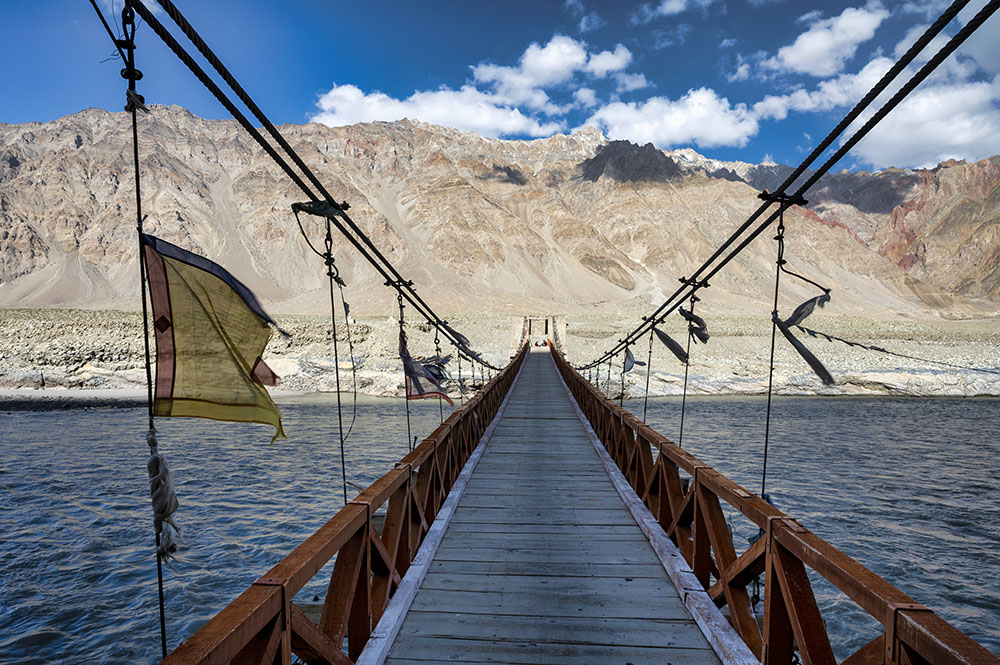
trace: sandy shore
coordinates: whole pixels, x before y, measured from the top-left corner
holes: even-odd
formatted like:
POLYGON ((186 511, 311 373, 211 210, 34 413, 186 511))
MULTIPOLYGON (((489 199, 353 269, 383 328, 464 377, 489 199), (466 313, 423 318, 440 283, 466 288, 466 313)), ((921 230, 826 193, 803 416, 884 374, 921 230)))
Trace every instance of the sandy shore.
MULTIPOLYGON (((911 360, 799 335, 836 378, 836 385, 825 388, 781 335, 777 336, 774 385, 779 394, 963 396, 1000 396, 1000 320, 956 321, 883 321, 833 316, 819 312, 807 324, 817 330, 920 359, 911 360), (991 369, 993 374, 931 363, 991 369)), ((63 310, 0 310, 0 400, 7 406, 28 400, 93 405, 96 400, 143 401, 145 381, 140 316, 131 312, 63 310)), ((764 316, 707 313, 712 338, 708 344, 692 347, 688 389, 694 394, 759 394, 766 391, 771 322, 764 316)), ((282 378, 281 391, 312 392, 335 390, 335 368, 328 319, 323 316, 279 317, 279 323, 293 335, 290 339, 274 337, 264 358, 282 378)), ((399 327, 391 317, 352 319, 353 362, 347 351, 346 329, 339 328, 341 388, 351 390, 353 369, 359 392, 373 396, 401 396, 402 374, 396 351, 399 327)), ((635 322, 634 317, 600 315, 567 317, 565 352, 574 364, 586 363, 616 342, 635 322)), ((450 319, 494 365, 503 365, 514 348, 516 322, 508 317, 457 316, 450 319)), ((658 342, 654 342, 648 388, 653 395, 676 395, 683 390, 684 367, 658 342)), ((433 354, 433 336, 427 325, 412 324, 407 329, 413 355, 433 354)), ((639 396, 645 392, 646 367, 636 367, 626 378, 626 396, 639 396)), ((673 317, 663 328, 683 345, 687 337, 680 317, 673 317)), ((647 337, 632 349, 638 361, 649 361, 647 337)), ((611 371, 610 393, 620 392, 620 360, 611 371)), ((470 385, 468 363, 462 363, 463 380, 470 385)), ((458 366, 454 360, 449 367, 457 380, 458 366)), ((450 392, 457 395, 457 381, 451 381, 450 392)), ((607 365, 600 372, 606 382, 607 365)))

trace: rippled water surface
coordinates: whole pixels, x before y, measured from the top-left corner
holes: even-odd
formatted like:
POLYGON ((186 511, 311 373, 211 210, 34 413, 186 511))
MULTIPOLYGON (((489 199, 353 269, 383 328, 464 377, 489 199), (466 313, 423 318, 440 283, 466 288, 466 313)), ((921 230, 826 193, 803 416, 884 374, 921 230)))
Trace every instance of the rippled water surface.
MULTIPOLYGON (((1000 400, 943 400, 786 398, 775 401, 767 487, 778 506, 996 652, 1000 650, 1000 400)), ((84 409, 5 412, 0 405, 0 656, 4 663, 155 662, 159 655, 155 568, 145 467, 144 408, 131 406, 84 409)), ((333 397, 320 395, 280 400, 289 440, 269 445, 270 427, 178 419, 159 421, 161 446, 175 475, 186 547, 173 570, 166 570, 167 630, 172 649, 329 518, 343 503, 333 397)), ((759 399, 705 398, 688 401, 684 446, 753 491, 759 491, 764 402, 759 399)), ((360 404, 358 423, 347 450, 349 480, 366 486, 407 452, 403 401, 367 399, 360 404)), ((874 636, 871 621, 828 587, 818 586, 818 595, 840 656, 874 636)), ((650 401, 649 421, 667 436, 677 438, 678 400, 650 401)), ((411 403, 413 432, 424 437, 438 423, 437 403, 411 403)), ((326 579, 322 571, 301 595, 323 594, 326 579)), ((737 538, 753 534, 748 524, 733 520, 737 538)), ((641 413, 641 401, 627 404, 641 413)))

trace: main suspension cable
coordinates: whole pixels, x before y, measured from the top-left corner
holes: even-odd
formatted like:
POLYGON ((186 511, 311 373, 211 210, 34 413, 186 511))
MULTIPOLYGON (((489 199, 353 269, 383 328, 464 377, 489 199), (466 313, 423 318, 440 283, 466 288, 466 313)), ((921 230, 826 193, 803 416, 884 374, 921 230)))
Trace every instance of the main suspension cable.
MULTIPOLYGON (((336 202, 312 171, 288 143, 259 107, 170 0, 157 0, 165 12, 169 15, 278 144, 313 184, 323 197, 317 195, 251 124, 243 113, 238 110, 228 97, 176 40, 148 8, 137 2, 136 10, 164 42, 248 132, 254 139, 312 201, 326 200, 338 213, 332 220, 337 229, 349 240, 362 255, 427 321, 444 334, 457 349, 461 349, 461 343, 447 326, 447 322, 436 315, 414 288, 412 282, 405 280, 368 237, 346 213, 347 206, 336 202), (341 223, 341 219, 351 228, 352 233, 341 223)), ((471 362, 486 363, 481 358, 469 357, 471 362)))
MULTIPOLYGON (((677 308, 690 293, 706 287, 706 283, 767 228, 791 204, 783 205, 772 214, 717 265, 712 265, 768 210, 771 200, 762 196, 766 200, 697 270, 691 279, 701 280, 695 286, 682 285, 617 345, 603 355, 579 369, 600 363, 619 352, 624 345, 633 341, 677 308)), ((823 176, 878 123, 1000 7, 1000 0, 992 0, 953 37, 887 102, 818 169, 813 173, 791 198, 799 198, 823 176)), ((783 194, 867 108, 919 54, 928 43, 968 4, 968 0, 956 0, 924 33, 855 106, 813 151, 785 180, 776 190, 776 194, 783 194)))

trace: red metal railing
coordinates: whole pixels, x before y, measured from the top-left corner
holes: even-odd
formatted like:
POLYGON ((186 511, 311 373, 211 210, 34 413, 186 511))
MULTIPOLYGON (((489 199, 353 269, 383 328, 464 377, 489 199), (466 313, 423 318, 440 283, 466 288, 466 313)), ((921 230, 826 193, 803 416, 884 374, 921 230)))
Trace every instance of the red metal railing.
POLYGON ((451 488, 502 403, 527 352, 526 344, 508 366, 388 472, 377 480, 162 661, 166 664, 208 664, 289 663, 293 653, 308 663, 351 664, 362 651, 451 488), (332 558, 336 557, 319 624, 314 623, 291 599, 332 558), (381 530, 373 524, 372 515, 383 506, 387 506, 381 530), (348 654, 342 652, 345 638, 348 654))
POLYGON ((806 570, 811 568, 882 624, 884 631, 843 661, 843 665, 910 664, 957 665, 961 664, 1000 665, 998 658, 925 607, 871 571, 810 532, 799 523, 663 437, 603 395, 571 367, 557 350, 552 350, 556 364, 593 429, 638 496, 681 551, 705 590, 719 606, 728 606, 730 620, 738 634, 764 665, 791 665, 796 650, 805 665, 835 665, 836 661, 806 570), (764 533, 744 553, 737 555, 720 502, 724 501, 759 527, 764 533), (753 613, 747 586, 763 572, 765 576, 764 620, 761 629, 753 613), (691 476, 686 492, 682 488, 680 470, 691 476))

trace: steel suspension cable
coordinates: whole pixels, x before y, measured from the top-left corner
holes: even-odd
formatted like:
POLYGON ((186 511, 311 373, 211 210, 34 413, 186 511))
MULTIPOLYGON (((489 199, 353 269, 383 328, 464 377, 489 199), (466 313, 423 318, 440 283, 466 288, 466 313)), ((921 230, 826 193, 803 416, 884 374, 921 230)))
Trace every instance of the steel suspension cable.
MULTIPOLYGON (((798 167, 794 170, 776 190, 776 194, 783 194, 806 170, 871 104, 967 4, 970 0, 956 0, 897 61, 798 167)), ((798 190, 800 195, 806 191, 836 163, 915 87, 1000 7, 1000 0, 992 0, 968 23, 874 116, 819 169, 798 190)), ((706 282, 773 222, 777 213, 773 214, 747 239, 718 266, 706 275, 701 276, 770 206, 771 200, 766 200, 698 269, 691 278, 701 283, 691 288, 692 292, 707 286, 706 282)), ((648 317, 626 337, 627 341, 642 335, 647 328, 665 319, 686 297, 687 280, 682 278, 683 285, 670 296, 648 317)), ((617 353, 621 346, 617 345, 590 364, 596 364, 617 353)))
MULTIPOLYGON (((196 31, 171 0, 156 0, 222 78, 319 192, 357 236, 352 235, 337 219, 332 219, 339 231, 349 239, 367 261, 389 282, 395 283, 396 287, 419 313, 447 337, 460 353, 461 346, 447 329, 445 321, 436 315, 413 287, 412 282, 403 279, 401 275, 346 212, 346 206, 337 203, 315 175, 196 31)), ((162 39, 253 137, 313 201, 321 200, 277 154, 228 98, 187 53, 150 11, 139 3, 138 12, 162 39)), ((470 362, 484 362, 471 357, 470 362)))

